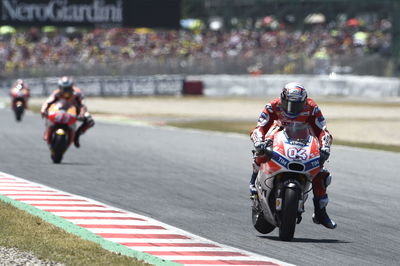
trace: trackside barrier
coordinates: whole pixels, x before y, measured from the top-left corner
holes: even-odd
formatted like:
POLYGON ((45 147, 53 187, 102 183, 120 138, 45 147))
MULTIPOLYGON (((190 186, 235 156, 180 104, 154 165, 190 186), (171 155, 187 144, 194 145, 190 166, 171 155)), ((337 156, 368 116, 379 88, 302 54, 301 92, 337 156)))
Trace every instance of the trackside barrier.
POLYGON ((203 82, 198 80, 192 80, 194 81, 186 80, 185 79, 183 86, 183 94, 186 95, 203 95, 203 82))
POLYGON ((392 97, 400 97, 400 79, 369 76, 337 75, 333 74, 331 75, 263 75, 258 76, 240 75, 209 75, 187 76, 186 81, 194 80, 201 81, 204 85, 204 96, 230 96, 234 95, 243 96, 274 96, 278 95, 285 83, 296 81, 303 84, 311 96, 333 96, 346 97, 369 98, 392 97))
MULTIPOLYGON (((98 76, 76 77, 75 80, 78 87, 82 88, 86 96, 115 96, 158 95, 170 95, 193 94, 209 96, 276 96, 280 91, 283 85, 289 82, 296 81, 302 83, 307 89, 311 96, 328 96, 370 98, 400 97, 400 79, 369 76, 335 75, 263 75, 256 76, 242 75, 203 75, 193 76, 173 75, 157 75, 153 76, 98 76)), ((52 78, 32 79, 25 79, 30 86, 32 96, 46 96, 57 87, 57 77, 52 78)), ((1 88, 0 92, 2 96, 8 95, 8 89, 14 80, 0 81, 1 88)))
MULTIPOLYGON (((97 76, 75 77, 74 79, 75 83, 78 87, 83 89, 85 96, 128 96, 151 95, 179 95, 182 93, 184 76, 180 75, 156 75, 152 76, 97 76)), ((58 77, 47 77, 49 78, 35 79, 24 79, 29 85, 32 96, 46 96, 57 88, 57 83, 58 77)), ((7 89, 11 87, 14 80, 6 80, 1 82, 2 93, 3 95, 8 93, 7 89)))

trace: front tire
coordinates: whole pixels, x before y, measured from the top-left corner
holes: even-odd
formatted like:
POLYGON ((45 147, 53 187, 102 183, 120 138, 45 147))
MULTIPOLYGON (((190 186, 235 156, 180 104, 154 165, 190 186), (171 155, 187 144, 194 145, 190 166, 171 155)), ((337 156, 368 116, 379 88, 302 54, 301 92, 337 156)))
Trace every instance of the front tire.
POLYGON ((23 113, 24 113, 24 107, 22 106, 16 106, 15 109, 15 113, 16 119, 17 121, 21 121, 23 113))
POLYGON ((57 164, 61 163, 63 155, 61 154, 54 154, 56 155, 51 155, 51 160, 52 158, 53 163, 57 164))
POLYGON ((67 150, 68 146, 68 139, 66 135, 59 135, 55 133, 54 134, 54 139, 52 140, 51 157, 51 158, 55 164, 60 164, 63 157, 64 152, 67 150))
POLYGON ((285 195, 282 208, 281 215, 281 223, 279 229, 279 238, 284 241, 291 241, 294 235, 297 218, 299 195, 298 190, 296 189, 287 188, 285 191, 285 195))

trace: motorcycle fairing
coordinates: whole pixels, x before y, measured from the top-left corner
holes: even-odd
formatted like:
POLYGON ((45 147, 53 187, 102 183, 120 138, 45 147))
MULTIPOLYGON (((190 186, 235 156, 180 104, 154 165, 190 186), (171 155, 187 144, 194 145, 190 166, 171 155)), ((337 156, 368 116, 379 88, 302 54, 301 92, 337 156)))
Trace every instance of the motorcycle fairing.
POLYGON ((261 166, 261 170, 269 177, 276 175, 282 172, 304 173, 310 181, 320 170, 319 155, 319 145, 316 137, 309 135, 302 141, 297 141, 289 138, 285 131, 279 131, 275 133, 273 148, 273 154, 271 160, 261 166), (299 164, 295 167, 290 167, 292 163, 299 164), (302 169, 297 171, 295 168, 302 169), (301 168, 297 166, 304 166, 301 168))
POLYGON ((70 126, 74 125, 76 123, 77 119, 77 110, 75 106, 64 100, 60 100, 55 103, 51 104, 48 111, 49 115, 48 116, 48 120, 54 124, 66 124, 70 126))

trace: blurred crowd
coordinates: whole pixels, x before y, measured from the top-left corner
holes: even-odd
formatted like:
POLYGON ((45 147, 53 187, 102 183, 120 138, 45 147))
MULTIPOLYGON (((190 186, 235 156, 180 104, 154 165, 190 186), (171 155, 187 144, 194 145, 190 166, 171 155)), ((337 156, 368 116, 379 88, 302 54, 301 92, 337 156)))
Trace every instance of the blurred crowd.
POLYGON ((284 56, 294 58, 303 57, 328 62, 336 57, 348 57, 371 55, 390 56, 391 43, 390 22, 386 20, 381 20, 374 24, 366 26, 352 25, 334 26, 322 25, 309 25, 305 28, 299 29, 279 28, 274 30, 270 29, 218 31, 204 30, 197 31, 183 30, 160 30, 119 28, 82 30, 69 31, 64 29, 57 29, 47 32, 34 28, 0 36, 0 72, 4 76, 17 71, 30 70, 39 67, 51 68, 55 67, 59 68, 84 65, 88 67, 102 65, 132 64, 149 60, 165 63, 169 59, 178 59, 187 60, 191 62, 211 60, 224 60, 232 58, 239 62, 251 59, 255 63, 253 67, 246 68, 248 72, 261 71, 265 62, 257 64, 257 59, 267 54, 274 57, 284 56))

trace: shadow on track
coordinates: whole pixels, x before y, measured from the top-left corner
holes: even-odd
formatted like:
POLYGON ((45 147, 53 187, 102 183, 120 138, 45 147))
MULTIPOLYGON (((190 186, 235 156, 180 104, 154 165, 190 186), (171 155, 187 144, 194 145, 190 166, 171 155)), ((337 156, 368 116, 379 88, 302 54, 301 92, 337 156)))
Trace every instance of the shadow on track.
MULTIPOLYGON (((295 238, 290 242, 308 243, 351 243, 353 242, 339 240, 335 239, 320 239, 302 238, 295 238)), ((270 240, 279 241, 283 241, 278 238, 280 237, 272 236, 257 236, 260 238, 265 238, 270 240)))
POLYGON ((59 164, 52 164, 55 165, 60 166, 64 165, 68 165, 83 166, 91 166, 95 165, 91 163, 73 162, 62 162, 59 164))

